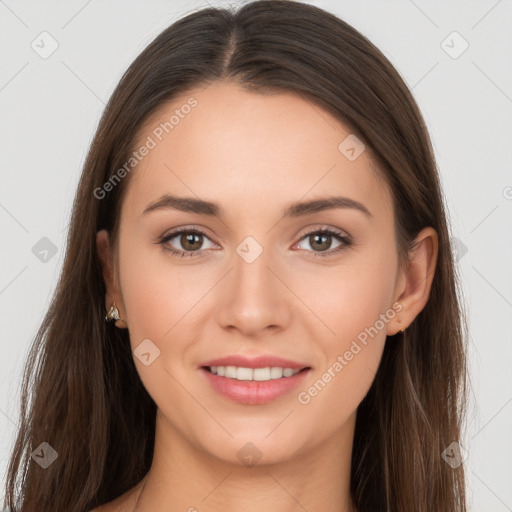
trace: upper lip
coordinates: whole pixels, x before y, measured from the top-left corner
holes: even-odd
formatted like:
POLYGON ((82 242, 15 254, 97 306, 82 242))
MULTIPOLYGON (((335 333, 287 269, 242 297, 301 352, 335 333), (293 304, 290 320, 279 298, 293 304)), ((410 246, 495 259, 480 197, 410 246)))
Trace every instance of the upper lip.
POLYGON ((214 359, 202 363, 201 366, 232 366, 250 368, 280 367, 284 368, 299 369, 310 368, 309 366, 301 363, 275 356, 269 355, 261 355, 257 357, 250 358, 240 355, 232 355, 230 356, 214 359))

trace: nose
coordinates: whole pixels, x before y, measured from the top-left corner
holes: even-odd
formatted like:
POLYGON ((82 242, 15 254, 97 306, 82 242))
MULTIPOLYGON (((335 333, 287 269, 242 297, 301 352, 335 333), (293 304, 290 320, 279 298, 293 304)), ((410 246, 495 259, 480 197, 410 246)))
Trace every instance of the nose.
POLYGON ((258 335, 270 330, 277 331, 286 329, 291 317, 289 305, 290 292, 283 283, 275 264, 270 261, 270 251, 264 250, 253 262, 235 253, 233 260, 233 268, 226 277, 223 284, 219 290, 216 318, 219 325, 223 328, 229 330, 237 330, 245 336, 257 337, 258 335))

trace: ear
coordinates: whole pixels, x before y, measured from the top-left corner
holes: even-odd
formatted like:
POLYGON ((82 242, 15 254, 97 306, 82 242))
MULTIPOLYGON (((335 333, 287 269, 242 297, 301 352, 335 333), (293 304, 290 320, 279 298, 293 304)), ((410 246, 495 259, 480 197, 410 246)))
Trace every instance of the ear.
POLYGON ((393 320, 387 324, 387 335, 396 334, 399 330, 404 329, 412 323, 414 319, 424 308, 428 300, 436 267, 438 252, 438 239, 437 232, 431 227, 426 227, 416 237, 414 247, 409 254, 409 262, 399 279, 395 292, 395 301, 401 304, 402 308, 393 320))
MULTIPOLYGON (((105 230, 97 231, 97 240, 96 238, 97 252, 101 263, 103 278, 106 286, 105 303, 105 309, 107 313, 114 301, 121 317, 122 318, 126 318, 124 311, 124 304, 115 284, 117 279, 114 270, 114 255, 110 244, 109 233, 105 230)), ((118 327, 125 327, 127 322, 119 320, 114 323, 118 327)))

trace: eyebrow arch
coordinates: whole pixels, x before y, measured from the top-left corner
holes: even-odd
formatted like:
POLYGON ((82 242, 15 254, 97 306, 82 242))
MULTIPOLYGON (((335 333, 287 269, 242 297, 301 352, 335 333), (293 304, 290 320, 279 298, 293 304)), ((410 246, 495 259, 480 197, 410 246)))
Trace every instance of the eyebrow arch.
MULTIPOLYGON (((224 217, 224 210, 216 203, 202 200, 190 197, 180 197, 170 194, 165 194, 157 200, 149 204, 144 210, 142 216, 157 210, 166 209, 173 209, 186 212, 217 217, 224 217)), ((295 218, 335 208, 354 209, 363 213, 368 217, 373 219, 373 216, 366 206, 359 202, 350 198, 341 196, 330 197, 307 201, 294 203, 289 206, 282 211, 282 216, 295 218)))

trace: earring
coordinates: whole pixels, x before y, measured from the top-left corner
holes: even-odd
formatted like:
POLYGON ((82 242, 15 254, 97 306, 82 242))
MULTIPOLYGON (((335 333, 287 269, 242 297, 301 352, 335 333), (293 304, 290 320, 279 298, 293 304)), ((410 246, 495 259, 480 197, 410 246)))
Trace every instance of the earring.
POLYGON ((105 318, 106 322, 110 323, 117 320, 123 320, 120 316, 117 308, 114 302, 111 306, 105 318))

